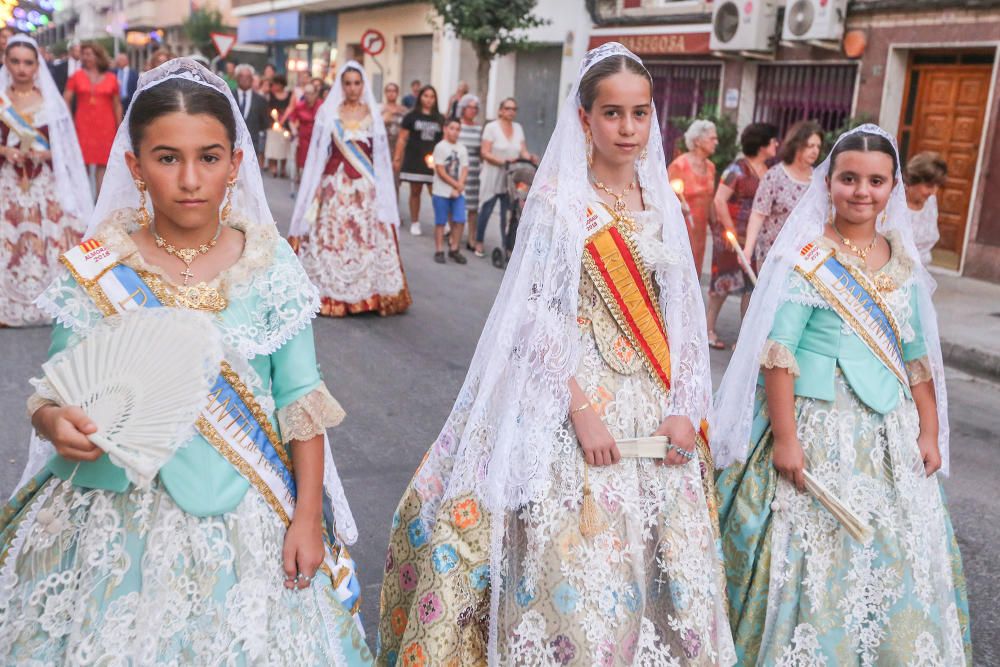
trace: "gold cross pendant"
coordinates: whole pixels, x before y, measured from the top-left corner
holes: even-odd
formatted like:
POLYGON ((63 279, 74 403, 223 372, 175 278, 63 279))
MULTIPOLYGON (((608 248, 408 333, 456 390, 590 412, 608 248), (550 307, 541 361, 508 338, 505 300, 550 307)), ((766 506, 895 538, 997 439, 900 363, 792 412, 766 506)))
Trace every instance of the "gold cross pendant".
POLYGON ((190 267, 186 267, 186 268, 181 274, 184 278, 183 285, 187 285, 190 278, 194 277, 194 274, 191 272, 190 267))

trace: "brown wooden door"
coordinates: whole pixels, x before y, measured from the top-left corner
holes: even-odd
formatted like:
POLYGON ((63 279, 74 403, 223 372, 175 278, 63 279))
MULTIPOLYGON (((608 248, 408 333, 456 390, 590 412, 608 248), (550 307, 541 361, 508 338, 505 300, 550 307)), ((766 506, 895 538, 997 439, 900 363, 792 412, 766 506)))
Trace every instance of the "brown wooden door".
POLYGON ((906 96, 900 124, 900 143, 903 160, 923 151, 935 151, 942 155, 948 166, 948 182, 938 193, 940 239, 934 250, 934 263, 957 270, 961 263, 976 166, 978 160, 992 67, 987 64, 961 64, 970 60, 959 55, 940 54, 921 61, 919 57, 911 58, 906 87, 906 96), (941 63, 948 58, 953 58, 952 63, 941 63))

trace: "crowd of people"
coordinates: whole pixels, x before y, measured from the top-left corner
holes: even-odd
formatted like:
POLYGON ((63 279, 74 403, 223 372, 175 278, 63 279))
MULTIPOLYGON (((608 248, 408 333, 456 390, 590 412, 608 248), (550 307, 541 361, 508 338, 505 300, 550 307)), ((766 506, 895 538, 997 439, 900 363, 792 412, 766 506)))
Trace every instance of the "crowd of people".
POLYGON ((0 80, 0 317, 8 327, 53 322, 50 355, 61 360, 87 341, 156 313, 206 328, 206 346, 218 345, 221 371, 194 423, 156 423, 179 442, 150 477, 139 479, 125 458, 105 454, 94 415, 64 401, 44 368, 27 403, 34 433, 22 482, 0 516, 0 653, 14 663, 367 665, 490 664, 971 664, 968 606, 960 556, 938 476, 950 461, 947 400, 931 277, 923 266, 945 165, 937 155, 919 155, 902 165, 893 137, 870 123, 844 133, 829 147, 815 122, 798 123, 781 140, 771 124, 752 123, 740 134, 741 155, 715 178, 716 127, 703 120, 691 124, 680 156, 665 153, 653 100, 653 80, 640 59, 615 41, 587 52, 541 161, 528 151, 514 98, 501 101, 497 118, 479 129, 480 100, 461 87, 441 114, 435 88, 414 81, 406 98, 390 83, 380 108, 362 65, 348 60, 329 82, 227 66, 221 76, 189 58, 168 58, 139 77, 134 95, 124 100, 129 72, 113 72, 99 46, 85 43, 62 92, 31 37, 6 36, 0 80), (366 643, 358 614, 361 578, 346 548, 359 537, 325 434, 345 417, 317 366, 312 317, 402 313, 412 300, 399 252, 399 183, 408 183, 411 232, 419 233, 420 190, 428 185, 435 214, 435 261, 465 264, 461 239, 479 255, 490 213, 509 206, 502 171, 516 160, 540 164, 521 215, 515 252, 454 407, 391 516, 375 652, 366 643), (722 384, 713 392, 709 349, 721 346, 713 324, 728 294, 740 294, 744 324, 722 384), (277 234, 261 172, 282 177, 292 161, 299 186, 287 241, 277 234), (707 311, 699 279, 710 232, 712 264, 707 311), (104 168, 95 205, 83 175, 88 165, 104 168))

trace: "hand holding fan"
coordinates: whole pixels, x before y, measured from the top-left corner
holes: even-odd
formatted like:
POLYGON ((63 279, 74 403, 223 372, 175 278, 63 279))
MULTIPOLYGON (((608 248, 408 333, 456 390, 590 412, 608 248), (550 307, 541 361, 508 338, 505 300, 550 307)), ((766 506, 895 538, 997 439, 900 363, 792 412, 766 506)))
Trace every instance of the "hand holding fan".
POLYGON ((97 432, 88 436, 91 442, 107 452, 112 462, 124 469, 130 481, 141 487, 148 487, 160 468, 193 434, 194 423, 218 374, 223 355, 220 337, 209 316, 201 313, 171 308, 154 308, 134 311, 104 319, 82 342, 42 364, 45 377, 56 393, 62 406, 78 406, 98 427, 97 432))

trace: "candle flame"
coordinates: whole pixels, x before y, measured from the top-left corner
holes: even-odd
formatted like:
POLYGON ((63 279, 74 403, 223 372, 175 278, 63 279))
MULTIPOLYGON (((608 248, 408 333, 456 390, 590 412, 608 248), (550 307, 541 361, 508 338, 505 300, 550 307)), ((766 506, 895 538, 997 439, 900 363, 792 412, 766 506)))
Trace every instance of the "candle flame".
POLYGON ((727 230, 725 234, 727 238, 731 243, 735 243, 737 239, 736 238, 735 234, 731 231, 727 230))
POLYGON ((684 195, 684 181, 681 179, 674 179, 670 181, 670 185, 677 195, 684 195))
POLYGON ((427 154, 424 159, 425 163, 428 168, 433 169, 434 167, 434 163, 433 154, 427 154))
POLYGON ((276 109, 272 109, 270 114, 272 118, 272 119, 277 120, 278 118, 278 110, 276 109))

